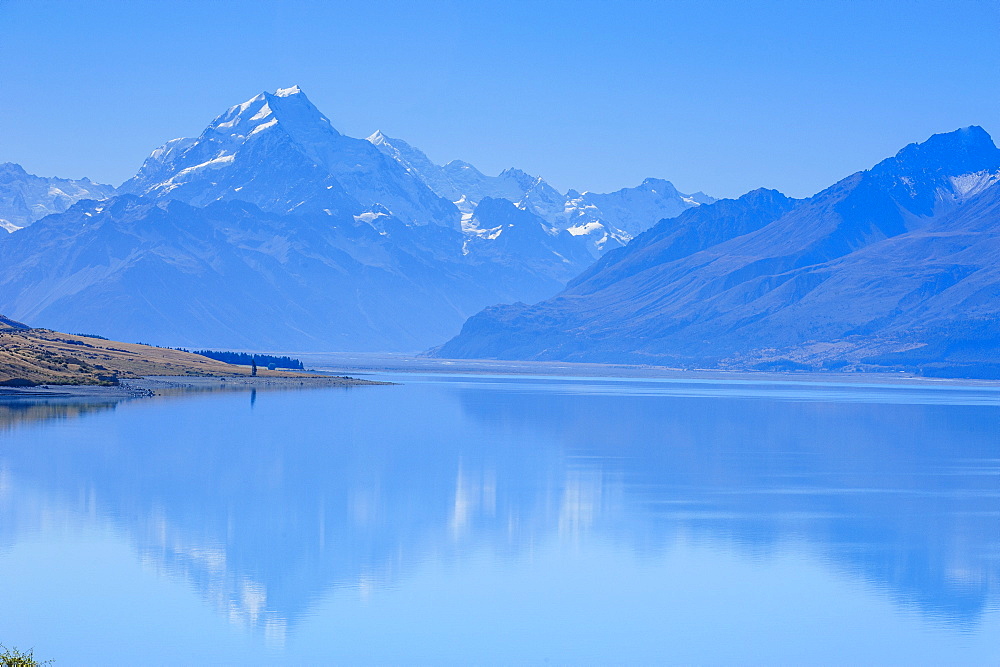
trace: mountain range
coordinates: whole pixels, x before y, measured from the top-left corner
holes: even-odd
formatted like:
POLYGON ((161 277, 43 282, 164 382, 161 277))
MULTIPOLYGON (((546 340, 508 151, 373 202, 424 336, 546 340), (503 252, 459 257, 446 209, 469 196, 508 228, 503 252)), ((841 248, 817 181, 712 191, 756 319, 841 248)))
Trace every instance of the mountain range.
POLYGON ((852 370, 906 370, 930 374, 1000 375, 1000 246, 1000 152, 984 129, 974 126, 928 138, 803 200, 762 188, 732 200, 680 193, 667 181, 655 179, 612 193, 560 192, 540 178, 512 168, 490 177, 462 160, 438 165, 419 149, 379 131, 362 140, 340 134, 297 86, 255 96, 217 116, 198 137, 172 140, 152 152, 137 174, 119 187, 33 176, 10 162, 0 168, 0 222, 11 234, 0 234, 0 311, 34 326, 103 333, 115 338, 160 344, 245 349, 417 352, 433 347, 434 356, 654 364, 688 368, 852 370))
POLYGON ((20 165, 8 162, 0 164, 0 228, 10 233, 21 229, 50 214, 63 212, 76 202, 85 199, 102 199, 112 196, 115 190, 113 186, 95 183, 86 178, 75 180, 60 178, 42 177, 27 173, 20 165))
MULTIPOLYGON (((53 329, 95 331, 120 339, 174 345, 305 350, 420 351, 455 335, 466 318, 487 305, 509 300, 540 300, 555 293, 593 261, 607 243, 595 243, 593 236, 543 217, 530 204, 551 196, 562 208, 565 198, 541 180, 512 169, 490 178, 466 164, 470 177, 450 190, 430 187, 430 178, 387 151, 385 142, 352 138, 339 133, 298 87, 293 87, 259 95, 218 115, 198 137, 173 140, 153 151, 135 176, 116 189, 80 181, 72 199, 44 200, 39 184, 64 182, 24 176, 10 188, 31 209, 58 208, 57 212, 16 233, 0 236, 0 305, 13 317, 53 329)), ((638 200, 657 199, 628 220, 631 230, 654 224, 662 212, 675 213, 694 205, 664 181, 634 189, 638 200)), ((609 206, 617 225, 627 216, 609 206)), ((422 153, 397 140, 412 156, 422 153)), ((18 217, 9 229, 27 225, 18 217)))
POLYGON ((437 356, 639 363, 671 366, 776 369, 905 369, 931 374, 968 373, 992 376, 1000 371, 1000 152, 984 129, 974 126, 914 143, 868 170, 851 175, 810 198, 795 201, 773 190, 755 190, 735 200, 723 200, 687 211, 644 232, 625 247, 610 252, 570 282, 562 293, 533 305, 522 303, 490 307, 469 320, 460 335, 436 350, 437 356))
POLYGON ((520 208, 536 214, 556 229, 569 231, 572 235, 585 238, 592 254, 596 257, 611 249, 625 245, 632 238, 662 219, 674 217, 689 208, 716 200, 700 192, 689 195, 681 193, 667 180, 647 178, 638 186, 604 194, 570 190, 563 195, 542 179, 513 168, 503 171, 496 177, 486 176, 469 163, 458 160, 440 166, 433 163, 424 153, 401 140, 388 137, 380 131, 368 137, 368 141, 420 179, 436 193, 454 202, 461 211, 465 229, 476 226, 469 223, 479 202, 486 197, 507 199, 520 208))

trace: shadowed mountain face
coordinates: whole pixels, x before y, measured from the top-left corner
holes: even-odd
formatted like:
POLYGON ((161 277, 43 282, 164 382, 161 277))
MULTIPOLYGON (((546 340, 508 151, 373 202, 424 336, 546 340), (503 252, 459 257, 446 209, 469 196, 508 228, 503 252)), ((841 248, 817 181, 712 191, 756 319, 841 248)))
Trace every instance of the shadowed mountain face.
POLYGON ((536 220, 507 221, 498 238, 512 238, 509 248, 497 242, 480 253, 461 232, 439 225, 406 225, 383 213, 361 220, 327 214, 276 215, 240 201, 216 202, 201 208, 170 200, 154 200, 127 195, 100 203, 84 203, 0 240, 0 311, 31 324, 59 330, 98 332, 111 338, 168 345, 315 350, 319 349, 417 351, 453 335, 467 316, 491 302, 524 294, 542 298, 560 289, 563 280, 586 264, 587 258, 577 258, 576 264, 557 255, 559 238, 549 238, 536 220), (531 245, 532 254, 517 245, 522 225, 529 240, 552 244, 551 249, 531 245))
POLYGON ((773 191, 755 191, 739 199, 703 206, 662 222, 623 249, 612 252, 573 281, 563 293, 536 305, 495 306, 470 319, 459 336, 437 351, 441 356, 525 359, 553 359, 674 364, 718 364, 724 366, 787 365, 803 367, 862 365, 881 355, 934 346, 958 332, 968 338, 962 363, 991 364, 997 352, 1000 278, 995 267, 1000 219, 1000 152, 981 128, 971 127, 911 145, 866 172, 856 173, 807 200, 794 202, 773 191))

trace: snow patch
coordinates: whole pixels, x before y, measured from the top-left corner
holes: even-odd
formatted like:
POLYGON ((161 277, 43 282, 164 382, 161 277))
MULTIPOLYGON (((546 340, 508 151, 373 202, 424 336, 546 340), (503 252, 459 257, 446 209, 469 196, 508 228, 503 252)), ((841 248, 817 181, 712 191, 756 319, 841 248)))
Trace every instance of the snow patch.
POLYGON ((251 131, 247 137, 252 136, 277 124, 277 119, 273 119, 265 123, 260 124, 251 131))
POLYGON ((208 161, 182 170, 173 178, 169 181, 175 180, 179 176, 187 175, 199 171, 209 169, 217 169, 222 168, 234 161, 236 155, 224 155, 208 161))
POLYGON ((576 225, 568 228, 567 231, 574 236, 581 236, 590 234, 600 230, 604 230, 604 226, 601 222, 593 221, 580 225, 576 225))
POLYGON ((477 226, 473 212, 463 213, 461 217, 461 228, 464 233, 477 233, 481 230, 477 226))
MULTIPOLYGON (((363 222, 371 224, 376 220, 381 217, 387 216, 385 215, 387 214, 380 212, 369 211, 358 215, 353 216, 356 222, 363 222)), ((328 211, 330 209, 323 209, 328 211)))
POLYGON ((981 171, 973 173, 949 177, 953 190, 958 197, 963 200, 980 193, 999 181, 1000 181, 1000 172, 981 171))
POLYGON ((272 114, 270 107, 265 103, 260 109, 250 120, 252 122, 262 120, 272 114))

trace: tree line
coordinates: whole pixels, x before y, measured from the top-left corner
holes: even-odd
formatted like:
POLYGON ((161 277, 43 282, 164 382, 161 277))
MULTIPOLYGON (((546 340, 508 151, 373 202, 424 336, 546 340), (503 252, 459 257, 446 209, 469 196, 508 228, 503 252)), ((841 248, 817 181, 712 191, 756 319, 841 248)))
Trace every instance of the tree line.
POLYGON ((252 354, 236 352, 205 350, 182 350, 227 363, 238 365, 250 365, 254 364, 262 366, 295 370, 304 370, 304 366, 300 360, 285 356, 278 356, 262 354, 252 354))

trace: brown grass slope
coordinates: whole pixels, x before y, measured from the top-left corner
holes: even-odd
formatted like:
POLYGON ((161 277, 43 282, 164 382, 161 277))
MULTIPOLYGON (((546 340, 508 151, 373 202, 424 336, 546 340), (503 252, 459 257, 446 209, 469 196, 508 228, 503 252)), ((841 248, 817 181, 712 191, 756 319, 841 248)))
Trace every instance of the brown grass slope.
MULTIPOLYGON (((121 378, 135 378, 153 375, 189 376, 236 375, 250 376, 250 367, 233 365, 186 352, 151 346, 118 342, 82 335, 66 334, 44 329, 33 329, 0 315, 0 385, 60 384, 113 385, 121 378)), ((292 372, 260 369, 258 375, 269 377, 294 377, 303 375, 292 372)))

